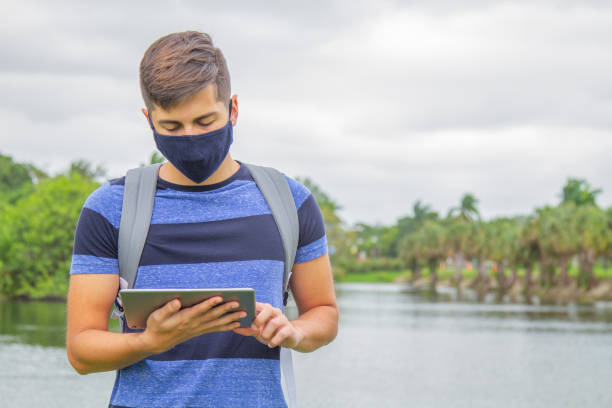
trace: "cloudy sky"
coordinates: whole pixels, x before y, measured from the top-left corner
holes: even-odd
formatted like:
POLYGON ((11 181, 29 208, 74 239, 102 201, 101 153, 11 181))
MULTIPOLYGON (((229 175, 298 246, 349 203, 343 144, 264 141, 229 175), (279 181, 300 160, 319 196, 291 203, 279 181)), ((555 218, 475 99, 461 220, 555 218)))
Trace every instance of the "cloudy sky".
POLYGON ((417 198, 443 213, 456 204, 464 192, 472 192, 480 201, 479 208, 485 218, 529 213, 537 206, 558 203, 560 191, 567 177, 585 178, 594 186, 604 189, 598 204, 612 206, 612 4, 604 1, 386 1, 240 1, 222 2, 182 1, 113 2, 0 0, 0 153, 35 164, 52 173, 65 169, 72 160, 82 158, 106 167, 111 178, 147 159, 156 146, 140 110, 142 103, 138 82, 138 66, 144 50, 157 38, 171 32, 193 29, 210 33, 227 58, 240 109, 231 156, 239 160, 276 167, 292 177, 308 176, 342 206, 341 216, 347 221, 390 224, 409 212, 417 198))

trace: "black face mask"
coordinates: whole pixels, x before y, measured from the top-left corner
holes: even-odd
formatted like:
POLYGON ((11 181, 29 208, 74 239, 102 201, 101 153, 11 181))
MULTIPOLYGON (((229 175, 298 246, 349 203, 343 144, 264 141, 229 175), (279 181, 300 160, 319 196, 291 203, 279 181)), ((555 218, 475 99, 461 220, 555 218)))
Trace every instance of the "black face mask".
MULTIPOLYGON (((157 147, 162 154, 170 162, 185 176, 196 183, 200 183, 208 178, 218 169, 228 153, 233 140, 233 127, 231 119, 221 128, 216 130, 195 135, 186 135, 172 136, 159 134, 154 127, 149 114, 149 120, 157 147)), ((231 115, 232 102, 230 99, 229 110, 231 115)))

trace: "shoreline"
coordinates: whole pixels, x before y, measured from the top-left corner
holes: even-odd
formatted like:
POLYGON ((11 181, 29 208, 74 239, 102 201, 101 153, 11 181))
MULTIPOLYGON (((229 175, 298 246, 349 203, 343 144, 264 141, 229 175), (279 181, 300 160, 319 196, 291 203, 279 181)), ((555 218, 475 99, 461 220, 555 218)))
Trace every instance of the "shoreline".
MULTIPOLYGON (((600 302, 612 302, 612 281, 607 279, 601 279, 589 290, 577 287, 574 281, 566 285, 560 285, 549 287, 543 287, 537 282, 531 282, 527 290, 524 280, 518 280, 504 288, 500 290, 497 280, 489 277, 486 282, 480 282, 476 279, 464 279, 458 287, 451 279, 437 281, 436 291, 454 289, 457 297, 461 299, 463 291, 473 293, 478 301, 483 301, 492 297, 500 302, 526 304, 551 304, 566 305, 570 304, 585 305, 594 305, 600 302)), ((402 284, 407 284, 416 291, 432 291, 431 283, 429 278, 421 278, 413 281, 404 275, 393 280, 393 283, 402 284)))

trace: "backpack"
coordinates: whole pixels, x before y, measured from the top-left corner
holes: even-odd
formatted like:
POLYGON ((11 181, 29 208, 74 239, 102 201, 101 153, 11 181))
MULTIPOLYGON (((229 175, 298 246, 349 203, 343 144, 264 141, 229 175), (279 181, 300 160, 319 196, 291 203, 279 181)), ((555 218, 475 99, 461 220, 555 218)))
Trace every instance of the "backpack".
MULTIPOLYGON (((126 174, 118 243, 118 256, 120 276, 120 289, 133 287, 149 227, 152 214, 159 168, 163 163, 157 163, 152 165, 130 169, 126 174)), ((283 305, 287 305, 289 280, 297 249, 299 230, 298 218, 294 200, 285 176, 276 169, 242 162, 250 172, 267 203, 279 230, 284 250, 283 305)), ((291 349, 281 347, 280 354, 281 371, 283 376, 290 408, 296 407, 296 391, 291 349)), ((113 318, 123 317, 123 311, 118 294, 112 316, 113 318)))

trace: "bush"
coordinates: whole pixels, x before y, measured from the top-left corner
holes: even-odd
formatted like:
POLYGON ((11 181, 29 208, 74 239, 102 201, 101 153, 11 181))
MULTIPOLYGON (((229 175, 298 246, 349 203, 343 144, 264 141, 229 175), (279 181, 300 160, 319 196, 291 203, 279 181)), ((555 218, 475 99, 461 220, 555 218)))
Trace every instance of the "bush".
POLYGON ((33 193, 11 205, 4 204, 0 216, 0 266, 0 293, 12 297, 38 298, 51 297, 65 297, 68 285, 68 277, 71 260, 75 228, 81 208, 87 197, 99 184, 77 174, 68 176, 62 175, 42 180, 33 193))

